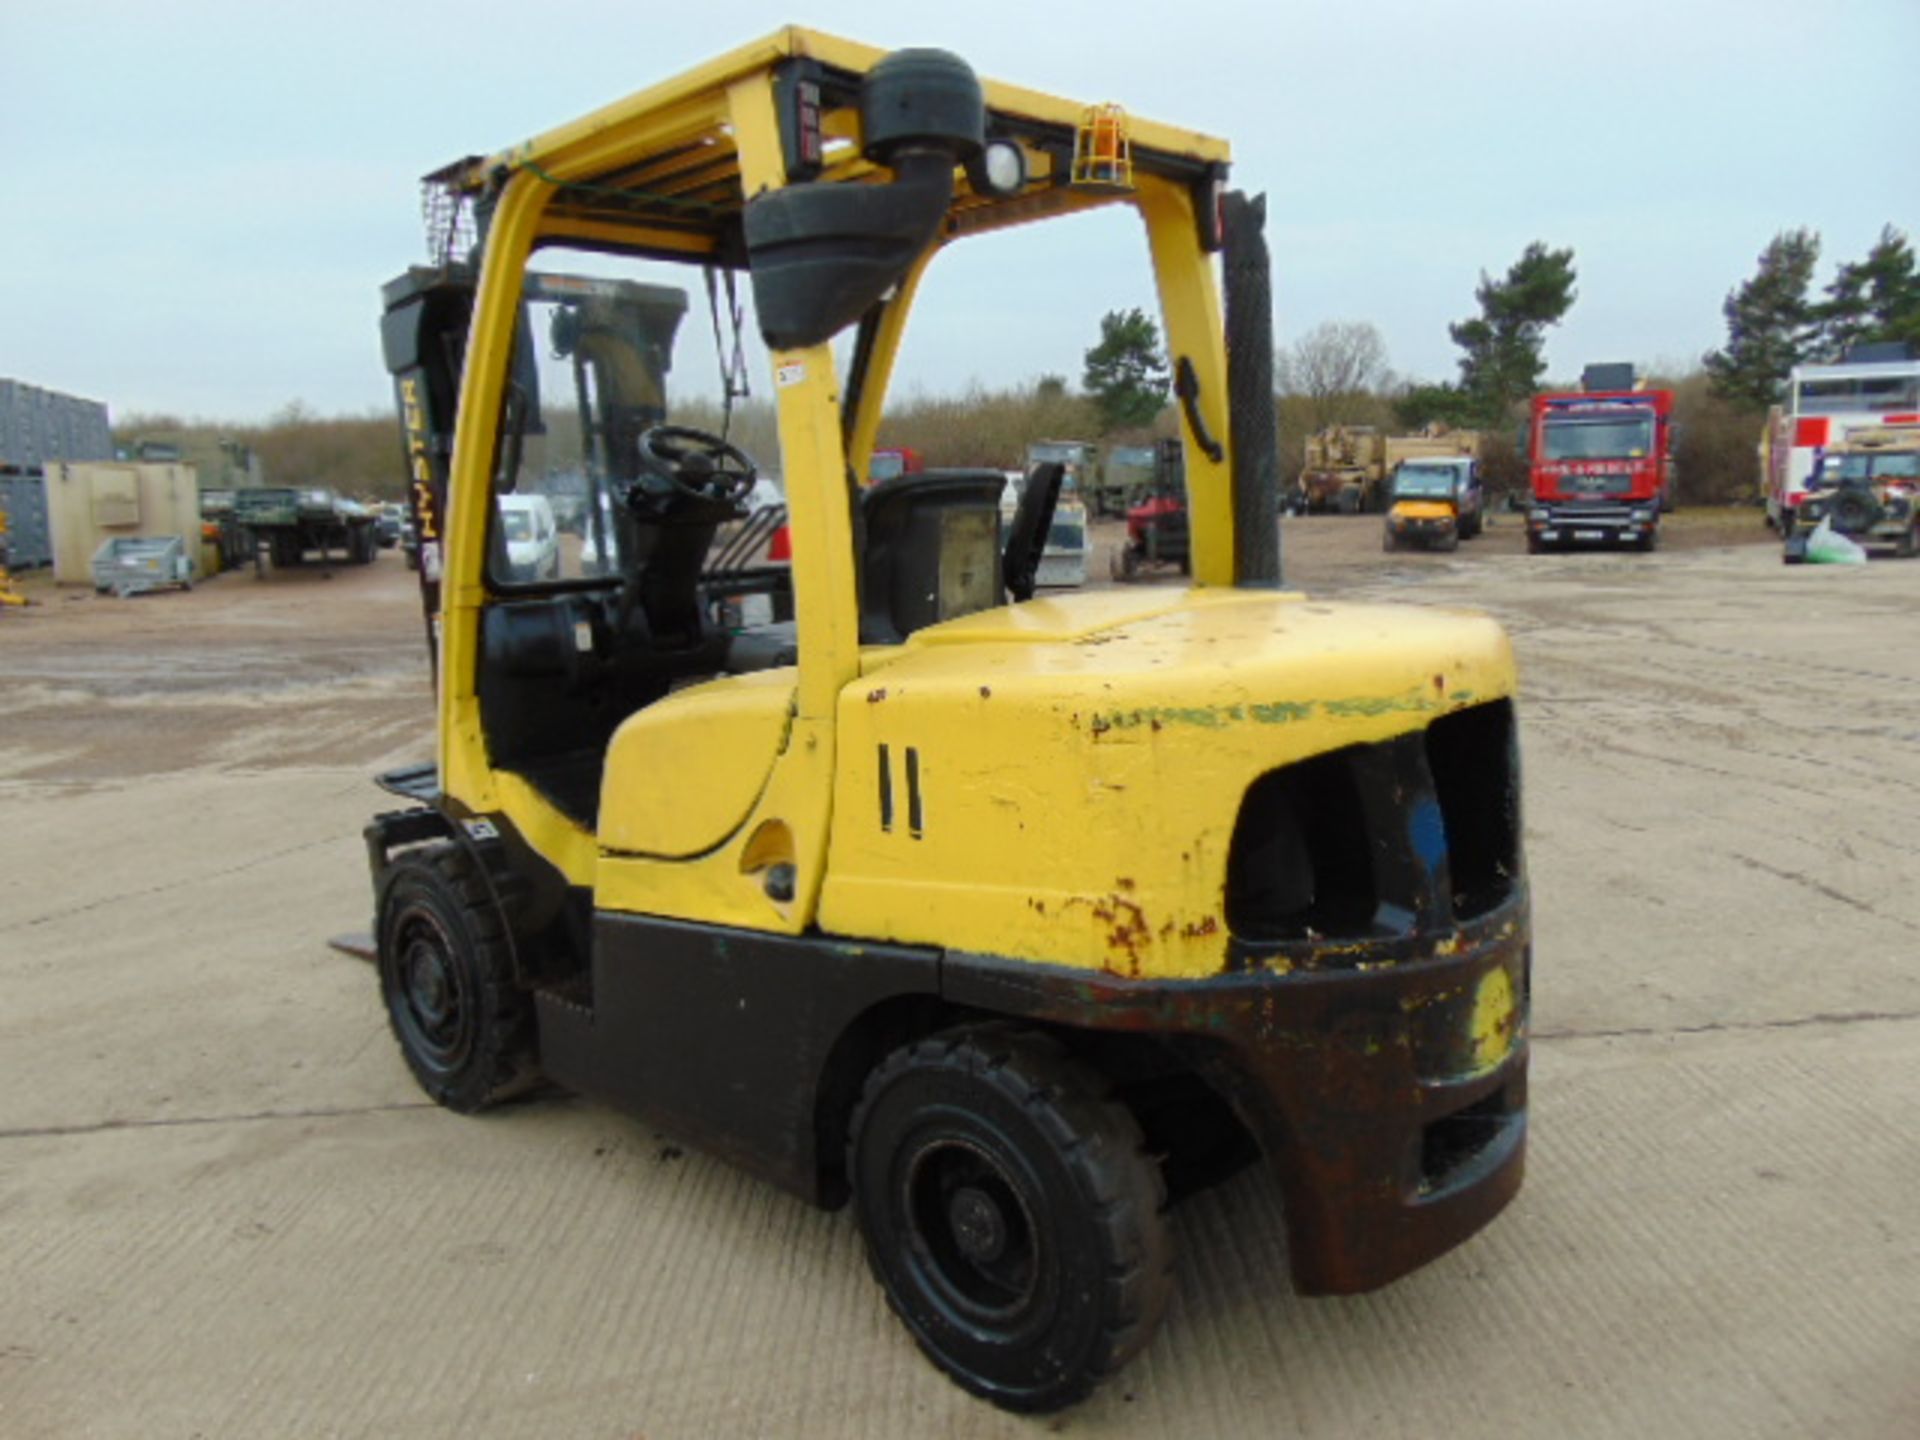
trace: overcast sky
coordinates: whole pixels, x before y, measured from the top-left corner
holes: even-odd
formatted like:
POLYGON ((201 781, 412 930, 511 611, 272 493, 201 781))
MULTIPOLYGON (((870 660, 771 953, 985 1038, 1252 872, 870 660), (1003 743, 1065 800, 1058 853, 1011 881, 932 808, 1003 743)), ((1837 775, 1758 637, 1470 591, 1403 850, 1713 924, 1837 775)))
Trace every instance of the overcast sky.
MULTIPOLYGON (((1836 261, 1860 258, 1889 221, 1920 239, 1920 162, 1912 109, 1920 0, 1634 0, 1577 6, 1550 0, 1361 0, 1140 6, 983 0, 935 5, 848 0, 801 14, 791 5, 544 0, 540 3, 96 3, 86 0, 0 0, 0 201, 0 375, 109 402, 116 416, 144 410, 253 421, 297 399, 326 414, 388 404, 376 337, 379 283, 424 257, 416 179, 458 155, 499 149, 793 20, 881 46, 938 45, 958 51, 985 74, 1226 136, 1235 147, 1234 183, 1268 195, 1278 335, 1284 343, 1324 319, 1372 321, 1399 374, 1438 381, 1456 373, 1446 323, 1470 314, 1480 271, 1502 272, 1534 238, 1576 250, 1578 302, 1547 344, 1553 374, 1571 376, 1589 359, 1686 362, 1725 338, 1720 303, 1778 229, 1808 225, 1823 235, 1822 284, 1836 261)), ((1138 221, 1117 213, 988 238, 931 271, 897 383, 934 391, 1078 372, 1102 311, 1154 303, 1138 221)), ((682 355, 675 384, 705 369, 682 355)))

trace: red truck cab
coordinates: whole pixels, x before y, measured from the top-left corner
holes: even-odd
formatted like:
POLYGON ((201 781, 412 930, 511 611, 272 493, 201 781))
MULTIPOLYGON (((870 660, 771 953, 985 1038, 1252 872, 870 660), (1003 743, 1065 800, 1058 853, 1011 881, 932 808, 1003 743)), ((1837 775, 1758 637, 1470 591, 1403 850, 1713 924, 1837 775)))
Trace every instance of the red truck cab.
POLYGON ((1672 507, 1672 391, 1638 388, 1629 366, 1589 366, 1580 389, 1568 392, 1546 392, 1533 396, 1527 440, 1532 494, 1528 517, 1528 551, 1587 545, 1616 545, 1651 550, 1657 546, 1661 513, 1672 507))

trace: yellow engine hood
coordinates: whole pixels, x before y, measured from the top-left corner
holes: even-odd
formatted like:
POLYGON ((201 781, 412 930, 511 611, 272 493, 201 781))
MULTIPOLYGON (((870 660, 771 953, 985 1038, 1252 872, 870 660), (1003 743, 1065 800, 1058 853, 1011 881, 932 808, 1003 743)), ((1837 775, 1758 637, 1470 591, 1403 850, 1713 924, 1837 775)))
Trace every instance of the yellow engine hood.
POLYGON ((866 675, 841 695, 833 842, 820 919, 827 930, 1148 975, 1215 974, 1226 957, 1223 894, 1227 854, 1243 791, 1261 773, 1336 747, 1391 738, 1450 710, 1512 693, 1513 665, 1505 633, 1482 615, 1425 608, 1322 604, 1288 592, 1166 591, 1083 594, 982 613, 923 632, 904 647, 870 656, 866 675))

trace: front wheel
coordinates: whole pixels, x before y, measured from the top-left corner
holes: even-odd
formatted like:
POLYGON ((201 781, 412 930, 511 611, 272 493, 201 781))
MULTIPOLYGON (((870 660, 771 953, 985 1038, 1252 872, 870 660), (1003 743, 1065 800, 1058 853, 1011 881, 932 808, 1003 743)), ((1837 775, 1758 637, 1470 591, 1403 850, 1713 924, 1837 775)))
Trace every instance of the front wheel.
POLYGON ((944 1032, 894 1052, 869 1077, 850 1129, 849 1176, 871 1266, 893 1309, 931 1360, 965 1389, 1009 1410, 1044 1413, 1075 1403, 1140 1350, 1156 1327, 1171 1291, 1171 1244, 1163 1216, 1165 1189, 1158 1165, 1145 1154, 1140 1127, 1096 1073, 1073 1061, 1052 1037, 1007 1026, 989 1025, 944 1032))
POLYGON ((444 843, 404 854, 393 866, 381 890, 376 926, 379 978, 390 1025, 414 1078, 432 1099, 458 1112, 476 1112, 537 1080, 533 1016, 528 996, 515 984, 505 922, 474 861, 455 844, 444 843))

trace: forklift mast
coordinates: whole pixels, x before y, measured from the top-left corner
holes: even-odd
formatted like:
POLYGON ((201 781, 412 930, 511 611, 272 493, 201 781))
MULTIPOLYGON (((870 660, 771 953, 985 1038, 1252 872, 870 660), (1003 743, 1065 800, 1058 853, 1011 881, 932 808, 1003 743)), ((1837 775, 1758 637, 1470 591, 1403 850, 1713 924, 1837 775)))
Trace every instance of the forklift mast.
MULTIPOLYGON (((634 478, 639 434, 667 418, 665 387, 675 333, 688 306, 685 291, 610 279, 546 273, 529 275, 523 295, 500 443, 509 446, 545 431, 530 307, 539 302, 553 306, 547 341, 554 355, 570 360, 579 425, 581 469, 590 493, 598 481, 634 478)), ((437 266, 413 267, 383 286, 382 347, 394 385, 408 475, 408 503, 420 554, 419 583, 430 658, 437 654, 436 629, 442 579, 449 478, 460 382, 477 286, 477 271, 470 263, 452 262, 437 266)))
POLYGON ((408 508, 419 550, 419 580, 429 656, 437 684, 436 643, 448 485, 460 376, 476 290, 476 275, 472 266, 457 262, 435 267, 411 267, 382 288, 381 342, 387 368, 393 379, 408 478, 408 508))

